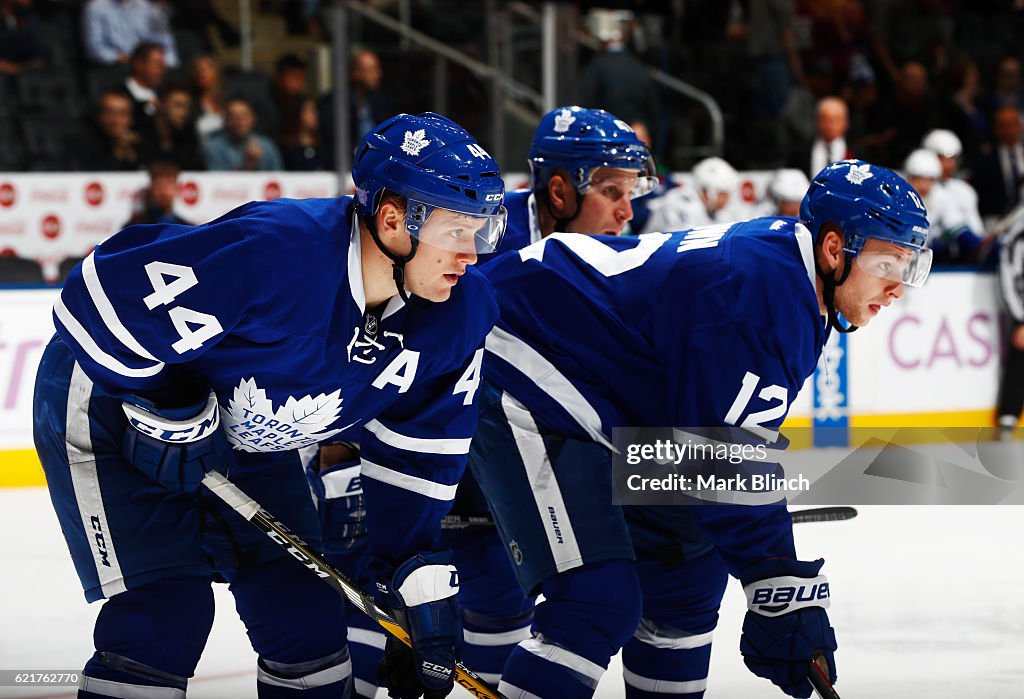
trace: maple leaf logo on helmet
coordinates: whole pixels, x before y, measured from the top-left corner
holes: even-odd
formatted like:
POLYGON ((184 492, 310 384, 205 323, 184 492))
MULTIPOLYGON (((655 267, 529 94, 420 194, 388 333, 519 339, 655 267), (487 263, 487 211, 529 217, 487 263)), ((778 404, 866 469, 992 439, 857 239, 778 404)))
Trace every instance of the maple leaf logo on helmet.
POLYGON ((853 184, 858 185, 862 184, 864 181, 872 177, 874 175, 870 171, 870 165, 866 163, 859 165, 852 165, 846 175, 846 179, 853 184))
POLYGON ((403 142, 401 146, 402 151, 411 156, 417 156, 431 141, 425 138, 425 130, 421 129, 416 131, 406 131, 403 142))
POLYGON ((563 133, 567 132, 571 125, 576 119, 568 109, 563 109, 559 114, 555 116, 555 120, 554 131, 558 133, 563 133))

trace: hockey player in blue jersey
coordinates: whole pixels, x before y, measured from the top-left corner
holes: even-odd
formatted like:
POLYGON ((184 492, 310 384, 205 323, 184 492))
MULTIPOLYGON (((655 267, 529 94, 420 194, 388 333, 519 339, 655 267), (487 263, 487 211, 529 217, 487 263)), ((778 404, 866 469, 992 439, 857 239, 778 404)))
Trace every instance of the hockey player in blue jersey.
MULTIPOLYGON (((557 231, 619 234, 632 216, 631 200, 650 191, 656 184, 653 158, 629 126, 604 110, 565 106, 550 111, 540 120, 530 149, 531 189, 505 194, 508 224, 497 253, 516 251, 557 231)), ((497 684, 509 653, 518 642, 528 637, 533 614, 533 599, 522 592, 512 573, 500 539, 494 529, 470 527, 445 530, 442 535, 443 546, 452 549, 459 570, 465 645, 462 653, 465 663, 485 679, 497 684)), ((365 536, 356 445, 350 444, 324 444, 309 469, 310 482, 317 493, 327 556, 342 571, 358 571, 363 551, 361 537, 365 536)), ((373 697, 383 635, 367 620, 354 618, 349 633, 356 697, 373 697)), ((468 471, 460 485, 451 513, 465 517, 488 516, 487 505, 468 471)), ((481 255, 481 263, 491 255, 481 255)))
POLYGON ((70 276, 55 309, 57 334, 43 354, 35 392, 34 432, 55 508, 88 601, 106 599, 94 627, 95 653, 83 669, 80 697, 183 697, 213 622, 212 576, 228 581, 258 660, 257 695, 265 699, 349 697, 351 680, 342 598, 198 485, 207 470, 219 469, 313 545, 320 544, 317 520, 297 451, 336 436, 360 441, 369 537, 369 569, 383 600, 407 621, 414 648, 389 643, 380 673, 395 697, 442 697, 451 690, 455 651, 462 638, 457 603, 458 576, 448 553, 438 549, 439 519, 447 512, 464 468, 475 423, 483 339, 498 314, 490 287, 472 266, 480 252, 493 250, 504 229, 503 186, 496 163, 465 130, 442 116, 400 114, 363 137, 354 157, 355 198, 252 202, 202 226, 131 226, 96 248, 70 276))
POLYGON ((502 317, 487 338, 480 418, 469 463, 487 498, 523 589, 546 598, 536 609, 532 637, 518 644, 505 667, 499 690, 512 699, 591 697, 611 657, 622 647, 627 698, 702 697, 712 634, 727 573, 741 579, 750 600, 740 647, 747 667, 794 697, 810 696, 809 665, 815 654, 823 655, 834 682, 836 640, 828 619, 824 592, 774 610, 758 601, 766 589, 788 585, 827 591, 821 560, 799 560, 783 493, 734 492, 731 504, 722 504, 722 492, 690 494, 717 502, 706 506, 616 506, 612 497, 611 443, 613 427, 671 425, 681 430, 729 425, 773 443, 794 397, 815 367, 829 330, 847 332, 863 324, 927 277, 932 256, 925 246, 928 222, 920 197, 896 173, 857 160, 831 164, 816 177, 802 203, 799 219, 769 218, 631 238, 554 234, 514 254, 500 256, 482 267, 497 295, 502 317), (688 531, 696 530, 711 543, 704 547, 688 531))

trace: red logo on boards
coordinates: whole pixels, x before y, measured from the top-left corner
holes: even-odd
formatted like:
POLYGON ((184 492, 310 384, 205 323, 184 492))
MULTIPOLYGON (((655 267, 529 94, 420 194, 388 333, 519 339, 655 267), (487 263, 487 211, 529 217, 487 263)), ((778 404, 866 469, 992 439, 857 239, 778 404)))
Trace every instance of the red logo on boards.
POLYGON ((281 188, 279 183, 275 181, 270 181, 265 185, 264 192, 264 200, 272 200, 281 197, 282 193, 281 188))
POLYGON ((50 239, 55 239, 61 234, 61 221, 57 216, 52 214, 44 217, 41 224, 42 232, 43 236, 50 239))
POLYGON ((13 206, 16 200, 16 191, 13 185, 7 182, 0 183, 0 206, 7 208, 13 206))
POLYGON ((85 192, 85 199, 89 205, 95 207, 103 203, 104 195, 104 189, 101 183, 93 181, 86 185, 85 192))
POLYGON ((748 180, 742 183, 740 189, 742 200, 748 203, 756 203, 756 197, 754 184, 748 180))
POLYGON ((193 206, 197 204, 200 194, 198 185, 193 181, 189 181, 182 184, 180 190, 181 199, 186 205, 193 206))

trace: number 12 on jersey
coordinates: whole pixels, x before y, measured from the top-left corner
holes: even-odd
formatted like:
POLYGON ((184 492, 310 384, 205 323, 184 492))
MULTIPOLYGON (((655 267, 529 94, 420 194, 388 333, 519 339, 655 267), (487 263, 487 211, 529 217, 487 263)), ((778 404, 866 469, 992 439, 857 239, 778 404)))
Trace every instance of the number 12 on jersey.
POLYGON ((779 431, 765 426, 764 424, 785 416, 788 409, 788 393, 784 387, 775 384, 764 386, 758 394, 758 398, 767 402, 778 402, 765 410, 751 413, 740 423, 738 423, 759 385, 762 378, 748 370, 744 376, 738 393, 724 419, 727 425, 736 425, 772 443, 778 439, 779 431))

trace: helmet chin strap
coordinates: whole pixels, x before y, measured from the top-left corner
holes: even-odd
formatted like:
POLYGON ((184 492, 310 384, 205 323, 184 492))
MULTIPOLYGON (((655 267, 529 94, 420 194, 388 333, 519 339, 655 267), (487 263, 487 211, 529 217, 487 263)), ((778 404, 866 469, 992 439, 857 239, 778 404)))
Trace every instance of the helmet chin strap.
POLYGON ((838 282, 835 278, 834 273, 826 273, 819 261, 817 255, 813 255, 817 275, 823 282, 823 298, 828 314, 828 323, 830 327, 843 334, 851 333, 858 329, 858 326, 851 324, 845 327, 839 319, 835 304, 835 289, 844 283, 850 274, 851 268, 849 261, 849 255, 845 254, 843 258, 843 267, 838 282))
POLYGON ((393 278, 397 287, 398 292, 404 303, 410 303, 410 298, 406 291, 404 282, 405 276, 405 266, 416 254, 418 247, 418 239, 414 236, 410 236, 411 242, 411 249, 408 255, 402 256, 395 253, 385 246, 379 236, 375 221, 372 217, 366 224, 372 238, 380 251, 392 261, 393 278))

